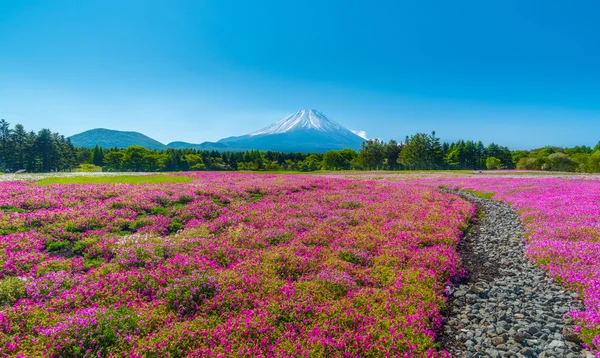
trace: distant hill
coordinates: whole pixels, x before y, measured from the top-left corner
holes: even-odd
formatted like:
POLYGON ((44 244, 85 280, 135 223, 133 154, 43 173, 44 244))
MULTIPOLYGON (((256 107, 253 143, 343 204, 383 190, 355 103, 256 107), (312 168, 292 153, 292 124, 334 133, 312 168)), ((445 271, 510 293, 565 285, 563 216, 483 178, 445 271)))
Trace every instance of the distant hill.
POLYGON ((151 150, 162 150, 167 149, 167 146, 149 137, 137 132, 112 130, 101 128, 96 128, 71 136, 70 139, 74 146, 89 148, 93 148, 97 145, 103 148, 126 148, 133 145, 139 145, 151 150))

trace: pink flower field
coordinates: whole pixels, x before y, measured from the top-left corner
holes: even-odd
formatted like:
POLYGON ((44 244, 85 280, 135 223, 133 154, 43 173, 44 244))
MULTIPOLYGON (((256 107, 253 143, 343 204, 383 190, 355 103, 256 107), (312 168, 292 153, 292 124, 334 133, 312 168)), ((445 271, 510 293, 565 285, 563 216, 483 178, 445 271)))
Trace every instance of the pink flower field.
MULTIPOLYGON (((456 247, 464 228, 476 212, 473 204, 423 184, 348 180, 319 177, 202 173, 189 183, 132 185, 102 184, 38 186, 34 183, 0 182, 0 355, 17 356, 85 357, 246 356, 278 357, 339 356, 446 356, 436 348, 435 338, 445 303, 445 285, 462 273, 456 247)), ((587 296, 589 308, 598 300, 589 268, 597 253, 598 227, 591 227, 596 212, 569 196, 577 211, 559 209, 566 199, 554 198, 549 205, 535 205, 524 213, 532 239, 531 254, 587 296), (556 213, 562 215, 559 221, 548 217, 556 213)), ((543 190, 526 190, 517 182, 502 195, 544 197, 543 190)), ((597 310, 577 316, 589 322, 597 322, 597 310)), ((577 189, 574 182, 571 195, 587 189, 577 189)), ((518 199, 514 205, 525 208, 518 199)))
POLYGON ((514 206, 520 213, 528 238, 527 254, 533 260, 549 271, 550 275, 581 296, 584 301, 586 311, 571 313, 581 326, 580 334, 585 343, 600 355, 600 180, 592 180, 592 177, 576 178, 530 178, 522 179, 514 178, 475 178, 431 180, 428 184, 444 185, 483 192, 497 200, 501 200, 514 206))

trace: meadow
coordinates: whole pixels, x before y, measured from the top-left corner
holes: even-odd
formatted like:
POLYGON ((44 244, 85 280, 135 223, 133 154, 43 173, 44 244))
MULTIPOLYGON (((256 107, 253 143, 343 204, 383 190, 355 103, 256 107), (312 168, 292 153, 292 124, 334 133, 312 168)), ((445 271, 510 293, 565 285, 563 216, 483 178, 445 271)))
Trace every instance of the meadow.
POLYGON ((479 196, 509 203, 517 209, 527 234, 527 256, 548 271, 551 276, 584 299, 585 311, 568 313, 577 321, 584 344, 597 352, 600 347, 600 182, 593 176, 543 176, 530 172, 478 174, 424 172, 410 175, 389 173, 361 174, 338 173, 325 176, 201 172, 163 175, 54 175, 0 182, 0 354, 9 356, 98 357, 262 356, 267 357, 300 356, 378 357, 383 356, 448 356, 436 341, 447 299, 447 286, 466 275, 456 249, 464 230, 475 217, 475 205, 456 196, 440 192, 439 187, 460 188, 479 196))
POLYGON ((54 179, 38 182, 0 182, 0 305, 0 354, 11 356, 91 357, 234 356, 445 356, 435 342, 446 301, 446 285, 463 274, 456 248, 462 233, 475 214, 474 204, 419 184, 348 180, 309 176, 256 175, 229 173, 189 173, 169 179, 54 179))

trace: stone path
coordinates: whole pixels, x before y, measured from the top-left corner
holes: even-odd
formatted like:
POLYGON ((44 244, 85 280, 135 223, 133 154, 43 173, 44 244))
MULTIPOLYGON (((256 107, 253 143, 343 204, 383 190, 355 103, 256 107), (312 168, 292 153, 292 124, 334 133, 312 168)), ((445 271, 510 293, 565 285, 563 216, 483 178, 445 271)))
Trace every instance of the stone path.
POLYGON ((478 198, 468 193, 461 192, 460 196, 477 204, 480 218, 461 242, 459 249, 463 263, 469 274, 465 280, 451 287, 448 311, 440 337, 441 346, 456 357, 595 357, 580 345, 577 337, 573 332, 573 325, 565 315, 569 310, 582 308, 577 295, 566 291, 559 285, 550 279, 545 272, 524 257, 523 230, 515 210, 508 205, 491 200, 478 198))

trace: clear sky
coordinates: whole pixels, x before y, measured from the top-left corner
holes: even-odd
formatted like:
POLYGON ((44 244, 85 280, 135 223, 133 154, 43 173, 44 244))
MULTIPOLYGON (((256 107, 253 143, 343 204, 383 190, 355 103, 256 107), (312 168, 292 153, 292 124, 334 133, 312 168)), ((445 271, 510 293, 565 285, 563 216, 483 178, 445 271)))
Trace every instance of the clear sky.
POLYGON ((68 136, 95 127, 138 131, 166 143, 175 139, 197 143, 255 131, 301 108, 317 108, 350 129, 366 131, 369 138, 400 139, 415 132, 436 130, 442 140, 473 139, 499 143, 517 149, 554 145, 596 144, 600 137, 600 0, 412 1, 363 1, 287 0, 261 1, 196 0, 192 1, 112 0, 6 0, 0 2, 0 118, 37 130, 46 127, 68 136))

